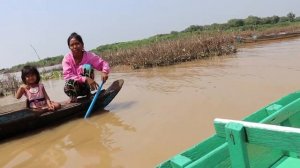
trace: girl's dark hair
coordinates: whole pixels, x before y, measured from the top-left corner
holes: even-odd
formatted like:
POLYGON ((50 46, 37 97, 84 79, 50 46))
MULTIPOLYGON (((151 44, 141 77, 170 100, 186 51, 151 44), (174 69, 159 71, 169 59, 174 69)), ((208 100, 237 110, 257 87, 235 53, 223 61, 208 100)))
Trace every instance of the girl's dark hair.
POLYGON ((70 41, 73 37, 74 38, 79 41, 83 46, 84 44, 84 43, 81 36, 75 32, 74 32, 68 37, 67 42, 69 47, 70 45, 70 41))
POLYGON ((37 69, 36 67, 27 65, 28 66, 24 66, 21 72, 21 77, 24 84, 26 84, 26 76, 30 74, 32 74, 36 75, 37 79, 35 83, 36 84, 38 84, 40 81, 40 74, 37 69))

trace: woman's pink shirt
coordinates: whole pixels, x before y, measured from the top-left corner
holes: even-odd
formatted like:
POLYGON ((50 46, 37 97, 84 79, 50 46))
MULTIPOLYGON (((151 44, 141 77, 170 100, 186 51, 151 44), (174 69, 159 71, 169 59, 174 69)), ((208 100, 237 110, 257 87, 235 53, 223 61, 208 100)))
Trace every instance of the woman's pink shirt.
POLYGON ((67 53, 64 57, 62 62, 63 72, 64 79, 67 80, 72 79, 79 82, 84 83, 86 79, 87 78, 83 76, 82 77, 80 73, 82 72, 82 66, 85 64, 89 64, 95 69, 99 71, 101 71, 108 74, 110 72, 110 68, 108 62, 105 61, 100 57, 92 52, 84 51, 83 57, 81 62, 77 65, 76 65, 72 52, 67 53))

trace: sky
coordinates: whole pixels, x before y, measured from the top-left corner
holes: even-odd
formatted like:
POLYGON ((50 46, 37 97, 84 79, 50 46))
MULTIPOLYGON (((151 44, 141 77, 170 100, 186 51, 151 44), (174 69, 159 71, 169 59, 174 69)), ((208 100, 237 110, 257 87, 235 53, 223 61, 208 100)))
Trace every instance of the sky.
POLYGON ((214 23, 224 23, 231 19, 238 18, 242 19, 246 18, 250 15, 261 17, 274 16, 272 15, 285 16, 292 11, 296 16, 300 16, 300 1, 296 0, 207 0, 98 0, 0 0, 0 48, 1 54, 0 69, 6 68, 31 61, 38 61, 39 59, 31 45, 35 48, 38 54, 41 59, 61 55, 65 55, 69 50, 67 43, 67 38, 72 32, 76 32, 82 36, 86 50, 91 50, 101 45, 127 41, 143 39, 158 34, 169 33, 172 31, 181 31, 192 25, 208 25, 214 23))

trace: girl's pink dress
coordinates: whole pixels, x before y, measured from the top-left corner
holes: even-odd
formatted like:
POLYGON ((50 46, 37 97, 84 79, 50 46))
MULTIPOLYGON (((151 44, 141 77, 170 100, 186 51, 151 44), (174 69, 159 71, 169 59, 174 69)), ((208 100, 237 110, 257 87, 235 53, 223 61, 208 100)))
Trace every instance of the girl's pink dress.
POLYGON ((25 89, 25 95, 29 102, 29 107, 32 108, 41 108, 46 106, 47 105, 43 91, 44 86, 43 84, 39 84, 33 87, 30 87, 30 89, 25 89))

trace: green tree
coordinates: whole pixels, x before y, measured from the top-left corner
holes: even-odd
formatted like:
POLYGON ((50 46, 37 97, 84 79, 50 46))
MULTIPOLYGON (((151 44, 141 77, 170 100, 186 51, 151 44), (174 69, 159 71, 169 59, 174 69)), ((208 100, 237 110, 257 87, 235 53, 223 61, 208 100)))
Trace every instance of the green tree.
POLYGON ((287 17, 290 22, 293 22, 295 20, 295 16, 297 16, 293 13, 291 12, 287 14, 287 17))
POLYGON ((244 25, 244 23, 243 19, 232 19, 227 22, 228 26, 233 27, 239 27, 244 25))
POLYGON ((270 17, 264 17, 266 18, 261 18, 261 24, 272 24, 272 18, 270 17))
POLYGON ((285 22, 289 21, 289 18, 284 16, 282 18, 281 16, 279 22, 285 22))
POLYGON ((171 31, 170 34, 172 34, 177 35, 178 33, 178 31, 171 31))
POLYGON ((244 21, 245 25, 256 25, 261 24, 261 18, 254 16, 248 16, 244 21))
POLYGON ((280 18, 281 17, 275 15, 271 17, 272 22, 271 20, 272 24, 275 24, 279 22, 280 18))
POLYGON ((279 22, 280 18, 277 16, 271 16, 273 17, 269 17, 261 18, 260 22, 261 20, 261 24, 275 24, 279 22))
POLYGON ((198 31, 202 31, 203 30, 203 26, 196 25, 192 25, 190 26, 183 31, 185 32, 189 32, 198 31))

